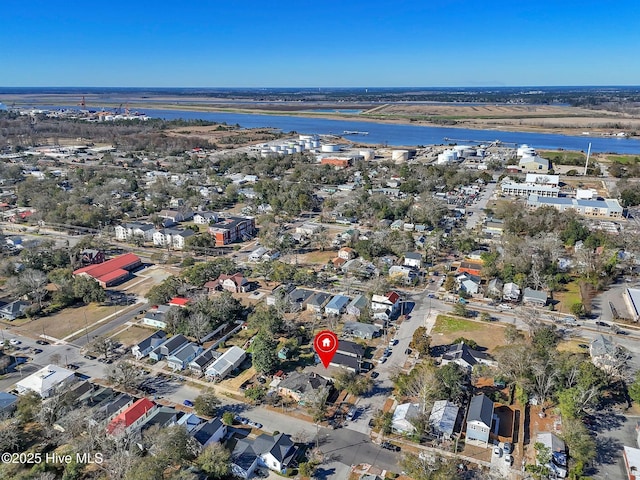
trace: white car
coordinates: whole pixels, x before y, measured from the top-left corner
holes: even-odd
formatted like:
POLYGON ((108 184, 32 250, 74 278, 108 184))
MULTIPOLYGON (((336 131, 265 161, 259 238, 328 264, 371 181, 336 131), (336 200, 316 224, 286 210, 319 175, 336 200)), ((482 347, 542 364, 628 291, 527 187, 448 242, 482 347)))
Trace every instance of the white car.
POLYGON ((10 344, 16 346, 16 345, 20 345, 21 343, 21 341, 14 338, 9 340, 10 344))

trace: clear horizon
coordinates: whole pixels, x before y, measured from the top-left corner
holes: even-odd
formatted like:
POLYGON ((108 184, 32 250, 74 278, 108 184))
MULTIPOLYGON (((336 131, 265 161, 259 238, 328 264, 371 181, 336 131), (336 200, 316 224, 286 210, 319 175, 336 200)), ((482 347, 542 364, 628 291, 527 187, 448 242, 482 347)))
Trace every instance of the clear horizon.
POLYGON ((627 0, 612 5, 590 0, 521 2, 468 0, 402 1, 393 3, 381 0, 342 2, 328 0, 321 2, 283 0, 273 3, 252 0, 241 2, 204 1, 184 4, 113 0, 70 6, 67 2, 6 0, 2 5, 3 21, 0 37, 3 87, 111 88, 464 88, 590 86, 636 86, 640 81, 640 65, 635 61, 640 34, 635 21, 640 15, 640 4, 627 0))

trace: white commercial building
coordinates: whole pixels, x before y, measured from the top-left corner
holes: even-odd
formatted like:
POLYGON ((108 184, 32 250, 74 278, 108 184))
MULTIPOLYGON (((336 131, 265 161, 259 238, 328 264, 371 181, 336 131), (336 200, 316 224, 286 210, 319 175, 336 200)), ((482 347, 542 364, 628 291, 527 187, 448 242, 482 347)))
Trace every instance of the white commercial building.
POLYGON ((39 394, 42 398, 46 398, 54 394, 56 389, 60 389, 76 380, 75 373, 71 370, 50 364, 26 378, 20 381, 16 384, 16 388, 19 394, 24 394, 29 391, 33 391, 39 394))
POLYGON ((542 206, 551 206, 561 211, 574 210, 579 214, 587 216, 596 217, 618 218, 622 217, 623 209, 617 199, 593 200, 582 200, 562 197, 558 198, 547 198, 533 194, 528 197, 527 206, 531 208, 538 208, 542 206))

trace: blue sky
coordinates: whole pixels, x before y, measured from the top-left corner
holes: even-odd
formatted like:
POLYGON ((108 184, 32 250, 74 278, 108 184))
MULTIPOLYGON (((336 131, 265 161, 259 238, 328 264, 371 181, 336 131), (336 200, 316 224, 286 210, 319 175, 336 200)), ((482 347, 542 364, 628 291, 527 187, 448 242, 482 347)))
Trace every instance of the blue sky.
POLYGON ((560 0, 520 1, 479 1, 443 0, 397 1, 324 0, 198 1, 96 0, 1 0, 0 5, 0 86, 69 86, 180 87, 419 86, 640 85, 640 2, 623 0, 617 2, 560 0))

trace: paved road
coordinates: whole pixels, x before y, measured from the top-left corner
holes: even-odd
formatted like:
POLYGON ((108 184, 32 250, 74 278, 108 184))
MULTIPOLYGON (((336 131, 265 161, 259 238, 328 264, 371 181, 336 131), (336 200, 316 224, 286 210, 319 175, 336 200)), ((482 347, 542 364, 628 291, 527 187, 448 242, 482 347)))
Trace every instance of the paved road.
POLYGON ((491 198, 497 186, 497 183, 489 183, 481 193, 477 201, 470 206, 466 208, 467 215, 466 219, 466 228, 469 230, 473 230, 477 224, 481 221, 483 210, 485 209, 488 202, 491 198))
POLYGON ((122 326, 126 323, 131 321, 142 312, 146 311, 150 306, 148 302, 140 301, 140 303, 131 311, 118 316, 112 320, 105 322, 100 326, 89 332, 87 340, 87 335, 84 335, 74 340, 73 344, 81 348, 87 345, 93 338, 113 332, 118 327, 122 326))

